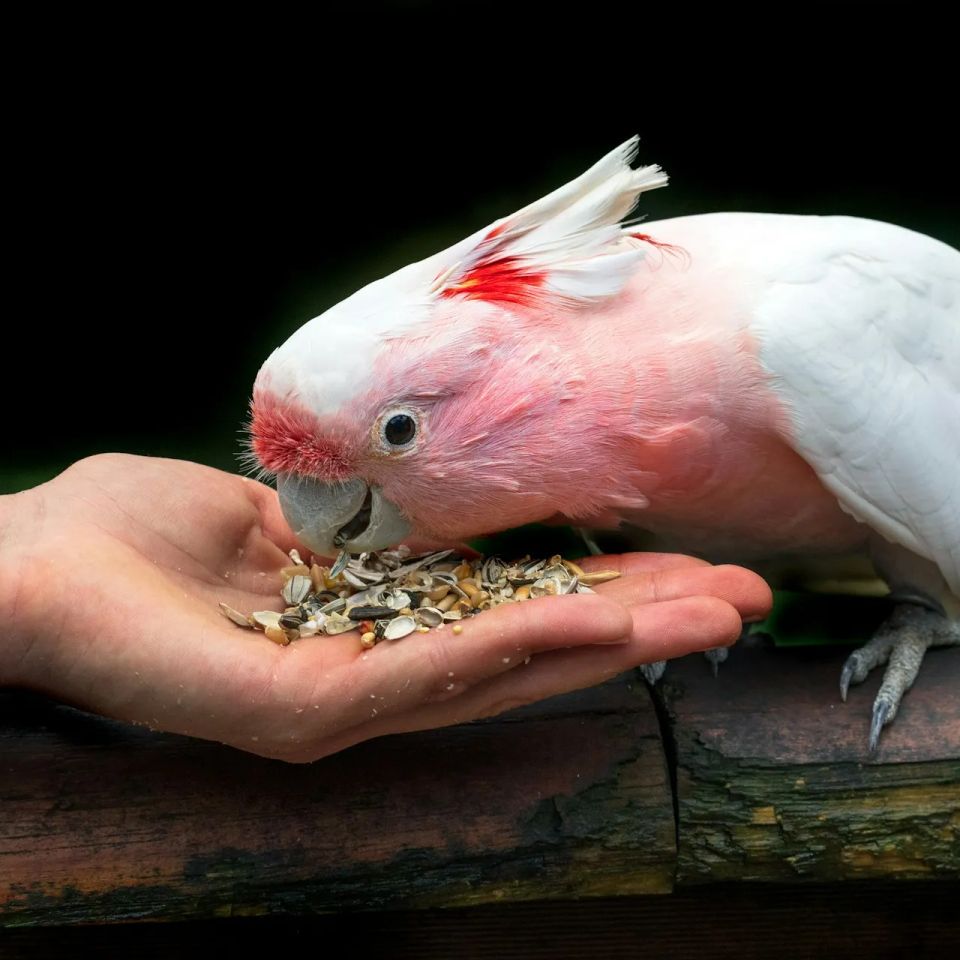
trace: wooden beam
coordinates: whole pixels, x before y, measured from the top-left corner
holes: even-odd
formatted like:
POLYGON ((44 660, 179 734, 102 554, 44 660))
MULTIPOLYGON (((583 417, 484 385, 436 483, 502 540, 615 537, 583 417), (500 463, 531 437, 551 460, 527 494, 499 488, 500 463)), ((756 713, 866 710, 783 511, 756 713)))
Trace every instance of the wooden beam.
POLYGON ((848 648, 771 648, 739 646, 714 679, 704 661, 692 657, 671 665, 662 689, 672 722, 677 781, 679 854, 678 882, 837 880, 842 879, 960 877, 960 649, 930 650, 914 688, 906 695, 895 722, 884 731, 877 754, 871 757, 866 747, 871 707, 883 671, 875 671, 865 683, 851 689, 847 704, 841 702, 837 683, 848 648))
POLYGON ((244 914, 463 905, 499 901, 670 891, 675 863, 675 827, 671 791, 656 717, 645 686, 625 679, 487 721, 370 742, 310 765, 295 766, 254 757, 220 745, 144 731, 22 694, 0 695, 0 923, 56 924, 141 918, 168 919, 244 914))

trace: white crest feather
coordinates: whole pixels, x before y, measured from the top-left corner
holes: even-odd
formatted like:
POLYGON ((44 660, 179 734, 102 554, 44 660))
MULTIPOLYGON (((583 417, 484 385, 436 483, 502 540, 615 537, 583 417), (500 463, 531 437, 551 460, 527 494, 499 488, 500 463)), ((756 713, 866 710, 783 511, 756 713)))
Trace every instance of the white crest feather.
POLYGON ((295 396, 317 415, 342 410, 359 391, 365 389, 378 352, 388 339, 404 336, 431 320, 431 308, 439 297, 464 295, 481 298, 495 285, 502 299, 504 285, 524 292, 524 282, 531 280, 532 299, 545 293, 573 303, 588 303, 618 293, 644 254, 644 246, 635 241, 625 242, 620 221, 632 211, 641 192, 665 185, 668 177, 655 165, 631 169, 639 140, 634 137, 599 161, 578 178, 514 214, 488 226, 445 251, 405 267, 361 289, 302 326, 270 356, 261 371, 257 384, 279 396, 295 396), (485 282, 470 284, 470 278, 486 268, 485 282))
POLYGON ((546 275, 545 290, 572 301, 592 301, 617 293, 646 251, 639 245, 624 246, 621 221, 631 213, 643 192, 667 185, 668 177, 657 165, 630 168, 638 149, 638 137, 633 137, 597 162, 581 176, 521 210, 488 226, 447 251, 447 267, 433 284, 433 293, 453 295, 460 289, 470 290, 469 279, 475 271, 505 262, 517 265, 516 270, 546 275))

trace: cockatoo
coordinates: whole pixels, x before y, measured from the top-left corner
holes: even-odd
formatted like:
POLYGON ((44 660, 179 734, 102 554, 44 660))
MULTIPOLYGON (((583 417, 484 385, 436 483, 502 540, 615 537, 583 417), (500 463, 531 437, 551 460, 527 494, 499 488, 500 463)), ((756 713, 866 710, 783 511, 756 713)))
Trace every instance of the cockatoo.
POLYGON ((264 470, 276 475, 282 510, 301 540, 320 555, 385 548, 413 535, 450 542, 549 518, 596 530, 650 531, 666 545, 716 561, 836 564, 866 556, 891 589, 895 610, 873 639, 850 656, 842 669, 841 695, 878 665, 888 664, 872 710, 871 749, 913 682, 928 646, 960 644, 960 252, 936 240, 894 225, 857 218, 731 213, 690 216, 642 225, 627 220, 643 192, 666 185, 667 177, 656 164, 632 168, 638 141, 632 138, 567 185, 436 255, 375 281, 302 326, 266 360, 255 381, 250 444, 264 470))

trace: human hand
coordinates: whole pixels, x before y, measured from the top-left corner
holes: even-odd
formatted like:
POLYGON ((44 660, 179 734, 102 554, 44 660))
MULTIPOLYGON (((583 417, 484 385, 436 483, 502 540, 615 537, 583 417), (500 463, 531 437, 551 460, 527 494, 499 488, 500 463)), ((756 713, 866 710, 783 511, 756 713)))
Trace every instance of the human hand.
POLYGON ((597 594, 546 598, 501 606, 465 623, 463 633, 433 631, 363 650, 356 633, 302 639, 281 648, 259 633, 243 632, 218 613, 218 600, 244 611, 281 607, 278 572, 295 542, 281 514, 274 491, 254 481, 187 462, 111 454, 81 460, 46 485, 0 500, 0 609, 7 634, 0 641, 0 682, 39 690, 98 713, 163 730, 219 741, 260 755, 305 762, 379 735, 443 726, 486 716, 553 695, 596 684, 636 665, 735 642, 743 619, 758 619, 770 608, 770 591, 758 576, 736 567, 715 567, 688 557, 657 553, 585 559, 584 568, 621 568, 623 577, 597 588, 597 594))

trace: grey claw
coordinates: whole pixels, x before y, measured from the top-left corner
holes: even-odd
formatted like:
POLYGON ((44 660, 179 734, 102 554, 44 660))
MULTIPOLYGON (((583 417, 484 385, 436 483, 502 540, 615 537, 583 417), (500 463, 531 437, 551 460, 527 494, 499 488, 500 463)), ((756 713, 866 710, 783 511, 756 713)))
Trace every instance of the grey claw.
POLYGON ((854 669, 849 659, 848 659, 843 666, 840 679, 840 688, 841 698, 844 703, 847 701, 847 697, 850 681, 853 677, 854 669))
POLYGON ((646 682, 652 686, 656 684, 663 676, 666 668, 666 661, 659 661, 651 663, 639 665, 639 669, 646 682))
POLYGON ((719 665, 727 660, 730 651, 725 647, 719 647, 704 651, 705 657, 711 665, 712 672, 715 679, 718 675, 719 665))
POLYGON ((869 739, 869 751, 872 753, 876 751, 882 730, 890 718, 892 711, 889 703, 883 700, 879 700, 874 703, 869 739))

